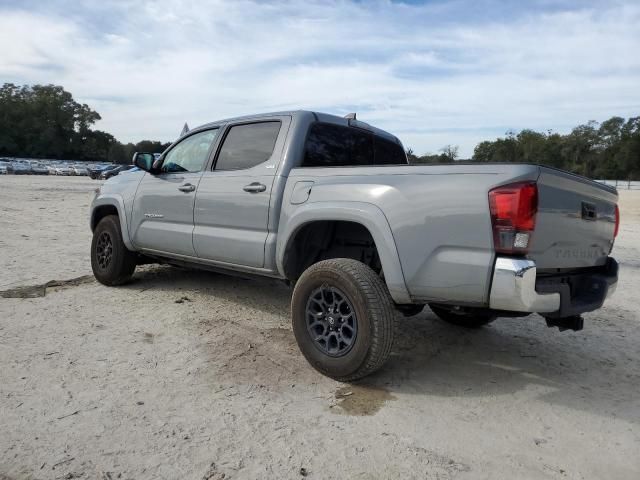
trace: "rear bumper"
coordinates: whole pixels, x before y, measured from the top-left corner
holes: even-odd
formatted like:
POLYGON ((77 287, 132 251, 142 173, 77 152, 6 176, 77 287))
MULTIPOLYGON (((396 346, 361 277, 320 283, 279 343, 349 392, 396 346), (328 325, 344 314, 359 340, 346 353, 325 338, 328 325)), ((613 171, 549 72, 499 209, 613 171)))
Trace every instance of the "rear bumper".
POLYGON ((490 309, 537 313, 552 318, 561 318, 580 314, 600 308, 606 298, 614 292, 617 284, 618 264, 613 258, 609 258, 605 266, 592 269, 585 269, 584 272, 538 276, 535 262, 530 260, 498 257, 496 261, 490 295, 490 309))
POLYGON ((553 312, 560 309, 560 294, 556 292, 540 294, 536 291, 536 283, 537 271, 535 263, 531 260, 502 257, 497 257, 495 265, 490 297, 490 308, 498 310, 504 310, 522 312, 553 312))

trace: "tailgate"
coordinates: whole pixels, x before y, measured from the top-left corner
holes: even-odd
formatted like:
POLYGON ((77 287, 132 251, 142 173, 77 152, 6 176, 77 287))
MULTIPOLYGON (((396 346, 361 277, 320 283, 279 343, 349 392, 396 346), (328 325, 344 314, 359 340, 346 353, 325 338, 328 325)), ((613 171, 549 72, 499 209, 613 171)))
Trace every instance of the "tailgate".
POLYGON ((535 229, 530 246, 528 257, 535 261, 539 269, 570 268, 578 268, 604 265, 613 245, 615 225, 615 209, 618 197, 615 189, 570 173, 541 166, 541 173, 537 181, 539 198, 535 229))

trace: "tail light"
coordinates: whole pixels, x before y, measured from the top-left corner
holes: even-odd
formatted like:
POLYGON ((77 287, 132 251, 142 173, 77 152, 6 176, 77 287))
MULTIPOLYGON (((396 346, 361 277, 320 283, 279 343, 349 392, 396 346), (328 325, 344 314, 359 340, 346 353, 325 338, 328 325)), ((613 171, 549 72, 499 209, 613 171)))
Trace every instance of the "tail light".
POLYGON ((616 238, 618 234, 620 222, 620 217, 619 208, 617 204, 616 203, 615 210, 615 223, 614 234, 614 238, 616 238))
POLYGON ((530 236, 534 229, 538 203, 538 192, 537 185, 532 182, 521 182, 493 188, 489 193, 489 201, 495 248, 496 252, 508 254, 526 254, 529 248, 530 236))

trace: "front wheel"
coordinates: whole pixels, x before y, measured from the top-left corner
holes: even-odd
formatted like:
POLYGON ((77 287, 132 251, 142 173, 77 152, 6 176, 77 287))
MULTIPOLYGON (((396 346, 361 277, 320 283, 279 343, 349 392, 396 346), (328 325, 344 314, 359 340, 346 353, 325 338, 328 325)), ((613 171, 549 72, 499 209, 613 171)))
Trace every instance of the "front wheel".
POLYGON ((120 285, 127 282, 131 278, 136 266, 136 254, 126 248, 122 238, 119 219, 117 215, 108 215, 101 219, 94 231, 91 249, 91 260, 92 268, 95 278, 101 283, 108 286, 120 285))
POLYGON ((360 262, 350 259, 331 259, 314 264, 305 271, 296 284, 292 300, 292 324, 295 337, 301 351, 309 363, 322 374, 340 381, 353 381, 369 375, 383 366, 390 354, 393 342, 396 317, 394 305, 385 283, 371 268, 360 262))
POLYGON ((492 313, 485 310, 474 308, 453 307, 441 305, 429 304, 430 309, 441 319, 448 323, 467 328, 479 328, 495 320, 496 316, 492 313))

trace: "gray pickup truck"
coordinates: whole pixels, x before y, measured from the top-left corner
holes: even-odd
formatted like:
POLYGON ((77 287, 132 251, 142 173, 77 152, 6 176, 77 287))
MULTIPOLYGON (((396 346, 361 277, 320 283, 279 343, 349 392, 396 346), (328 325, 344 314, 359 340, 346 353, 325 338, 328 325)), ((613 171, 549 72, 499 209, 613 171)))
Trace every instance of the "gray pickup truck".
POLYGON ((129 280, 138 264, 153 262, 272 277, 294 284, 291 308, 293 330, 300 349, 311 365, 324 374, 343 381, 355 380, 378 370, 390 355, 397 318, 418 314, 427 303, 441 320, 463 327, 481 327, 498 317, 542 314, 549 326, 577 330, 582 329, 582 313, 598 309, 616 287, 618 266, 610 254, 619 225, 616 190, 564 171, 531 164, 483 164, 409 165, 402 144, 395 136, 355 119, 305 111, 292 111, 230 119, 204 125, 184 134, 158 158, 148 153, 135 153, 134 164, 140 168, 108 180, 97 192, 91 206, 90 225, 93 232, 91 256, 94 275, 104 285, 119 285, 129 280))

